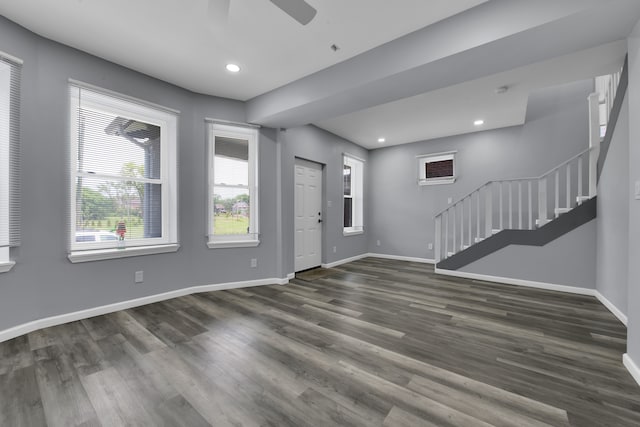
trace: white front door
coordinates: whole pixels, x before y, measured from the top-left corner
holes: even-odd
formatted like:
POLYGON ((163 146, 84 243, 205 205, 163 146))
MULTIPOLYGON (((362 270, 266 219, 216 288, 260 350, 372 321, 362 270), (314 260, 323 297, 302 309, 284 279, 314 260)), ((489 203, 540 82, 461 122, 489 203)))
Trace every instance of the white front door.
POLYGON ((295 164, 295 250, 295 272, 315 267, 320 266, 322 261, 322 165, 300 159, 296 159, 295 164))

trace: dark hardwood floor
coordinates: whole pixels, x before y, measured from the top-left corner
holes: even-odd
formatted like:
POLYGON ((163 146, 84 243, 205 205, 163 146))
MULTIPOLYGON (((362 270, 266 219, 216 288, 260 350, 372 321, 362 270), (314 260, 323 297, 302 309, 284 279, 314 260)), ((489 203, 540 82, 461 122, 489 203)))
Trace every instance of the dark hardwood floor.
POLYGON ((42 330, 0 344, 0 426, 108 426, 131 425, 168 426, 376 426, 640 426, 640 389, 620 362, 625 349, 626 329, 595 298, 439 276, 428 265, 368 258, 283 286, 270 286, 197 294, 42 330))

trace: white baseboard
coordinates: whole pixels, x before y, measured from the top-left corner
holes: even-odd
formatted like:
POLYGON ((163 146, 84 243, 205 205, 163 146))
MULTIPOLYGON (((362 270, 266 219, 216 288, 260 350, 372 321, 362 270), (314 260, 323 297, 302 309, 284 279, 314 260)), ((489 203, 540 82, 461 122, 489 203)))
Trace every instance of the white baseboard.
POLYGON ((640 385, 640 369, 631 358, 627 352, 623 356, 623 363, 636 382, 640 385))
POLYGON ((362 254, 353 257, 347 258, 329 263, 324 263, 320 266, 323 268, 331 268, 344 264, 362 259, 368 256, 368 254, 362 254))
POLYGON ((432 259, 422 258, 403 256, 392 255, 376 253, 370 253, 366 254, 367 257, 380 258, 394 260, 406 261, 411 262, 431 264, 435 264, 435 260, 432 259))
POLYGON ((464 272, 435 268, 435 273, 445 275, 470 279, 501 283, 507 284, 541 289, 571 293, 584 295, 595 296, 597 291, 593 289, 582 288, 555 284, 518 279, 464 272))
POLYGON ((628 317, 620 310, 610 301, 605 297, 598 291, 596 289, 595 295, 598 300, 615 316, 621 321, 626 327, 628 323, 628 317))
MULTIPOLYGON (((295 273, 290 273, 288 274, 287 275, 287 279, 290 280, 294 279, 295 277, 295 273)), ((285 284, 287 283, 283 283, 281 284, 285 284)))
POLYGON ((593 289, 583 288, 540 282, 486 275, 435 268, 435 273, 445 275, 470 279, 494 282, 540 289, 556 291, 583 295, 594 296, 622 323, 627 327, 627 316, 597 290, 593 289))
POLYGON ((279 285, 287 284, 289 281, 289 276, 286 278, 281 278, 263 279, 206 285, 185 288, 163 293, 97 307, 56 316, 49 317, 36 320, 1 331, 0 332, 0 343, 37 330, 88 318, 162 301, 178 297, 197 293, 240 288, 278 284, 279 285))
POLYGON ((431 259, 412 257, 392 255, 376 253, 367 253, 363 254, 329 263, 324 264, 320 265, 324 268, 332 268, 337 266, 369 257, 375 258, 379 258, 412 262, 432 264, 435 264, 435 260, 431 259))

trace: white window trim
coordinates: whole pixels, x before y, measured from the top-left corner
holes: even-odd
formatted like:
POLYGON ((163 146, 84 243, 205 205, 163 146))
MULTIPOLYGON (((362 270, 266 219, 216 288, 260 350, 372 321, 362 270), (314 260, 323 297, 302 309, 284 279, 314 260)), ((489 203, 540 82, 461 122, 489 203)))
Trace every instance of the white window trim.
MULTIPOLYGON (((352 174, 352 184, 351 182, 352 194, 355 187, 359 185, 359 189, 362 194, 352 196, 353 203, 352 204, 352 208, 353 222, 359 222, 363 225, 348 227, 343 227, 343 236, 349 236, 360 235, 364 233, 364 170, 365 160, 347 153, 343 153, 342 170, 348 158, 349 160, 359 162, 361 170, 357 171, 358 178, 354 179, 352 174), (360 205, 359 211, 357 213, 356 204, 360 205), (355 221, 358 216, 361 221, 355 221)), ((343 216, 344 218, 344 201, 342 204, 343 216)), ((343 197, 344 199, 344 191, 342 191, 343 197)), ((353 172, 357 172, 354 169, 353 172)))
POLYGON ((15 262, 10 260, 10 251, 9 247, 0 247, 0 273, 8 272, 9 271, 15 266, 15 262))
POLYGON ((224 248, 256 247, 260 244, 259 235, 259 188, 258 183, 259 169, 259 154, 258 131, 255 126, 217 122, 207 120, 208 136, 208 176, 207 231, 207 247, 211 249, 224 248), (248 183, 250 199, 249 213, 250 219, 249 226, 251 233, 244 235, 230 235, 218 236, 214 235, 214 223, 212 219, 214 215, 214 190, 215 184, 214 180, 215 136, 249 140, 248 165, 248 183))
MULTIPOLYGON (((3 212, 0 212, 0 226, 7 239, 6 244, 10 245, 11 239, 11 214, 10 210, 11 198, 11 156, 12 152, 11 143, 11 127, 10 116, 7 116, 7 123, 3 123, 3 128, 6 132, 3 136, 3 141, 0 141, 0 206, 4 207, 3 212)), ((0 249, 0 273, 8 272, 15 266, 15 262, 10 259, 10 246, 1 246, 0 249)), ((8 97, 4 100, 7 111, 11 110, 11 86, 13 67, 6 63, 7 70, 6 75, 7 79, 5 83, 8 97)), ((1 57, 12 62, 16 65, 22 65, 22 60, 0 52, 1 57)))
POLYGON ((449 152, 435 153, 416 156, 418 163, 418 185, 422 186, 429 185, 451 184, 455 182, 457 177, 457 172, 455 156, 458 151, 451 151, 449 152), (435 178, 426 179, 425 164, 445 160, 453 160, 453 176, 449 177, 435 178))
POLYGON ((67 258, 73 263, 78 263, 121 258, 164 253, 177 252, 179 248, 179 244, 169 244, 167 245, 143 246, 137 246, 127 247, 120 249, 105 249, 80 251, 72 252, 67 258))
MULTIPOLYGON (((137 101, 125 95, 120 96, 112 91, 101 91, 92 86, 88 88, 71 82, 70 88, 70 164, 69 207, 70 211, 69 236, 70 248, 68 259, 73 263, 177 251, 179 247, 178 243, 177 202, 177 115, 174 111, 141 101, 137 101), (93 109, 98 111, 128 117, 161 127, 161 170, 160 179, 149 179, 147 181, 161 183, 162 199, 162 237, 132 240, 126 241, 126 248, 117 248, 118 242, 79 243, 75 241, 76 207, 76 180, 78 176, 77 154, 78 146, 77 135, 78 122, 75 114, 80 104, 80 89, 83 108, 93 109)), ((94 178, 100 175, 86 175, 94 178)))

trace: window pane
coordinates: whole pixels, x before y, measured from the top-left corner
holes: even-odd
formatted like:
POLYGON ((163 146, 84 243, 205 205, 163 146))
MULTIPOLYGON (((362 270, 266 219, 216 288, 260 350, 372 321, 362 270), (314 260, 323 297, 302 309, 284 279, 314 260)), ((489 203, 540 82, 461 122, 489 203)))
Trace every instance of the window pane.
POLYGON ((95 178, 77 177, 76 182, 76 221, 75 228, 76 242, 87 241, 103 241, 114 240, 120 231, 124 231, 125 240, 131 240, 156 237, 162 237, 162 222, 161 185, 117 180, 108 181, 95 178))
POLYGON ((351 194, 352 169, 350 165, 344 165, 343 168, 344 191, 344 196, 350 196, 351 194))
POLYGON ((451 177, 453 176, 453 159, 448 159, 450 160, 445 160, 425 163, 426 173, 426 179, 432 178, 451 177))
POLYGON ((214 186, 214 205, 213 207, 214 235, 243 235, 250 233, 250 197, 248 188, 233 188, 214 186))
POLYGON ((215 144, 214 182, 217 184, 236 185, 241 185, 248 186, 248 162, 249 146, 247 140, 221 137, 215 137, 215 144))
POLYGON ((79 110, 78 149, 78 171, 106 175, 125 176, 160 179, 160 127, 139 121, 133 120, 110 114, 82 108, 79 110))
POLYGON ((344 220, 343 227, 347 228, 353 226, 353 218, 352 211, 353 199, 351 198, 344 198, 344 220))

